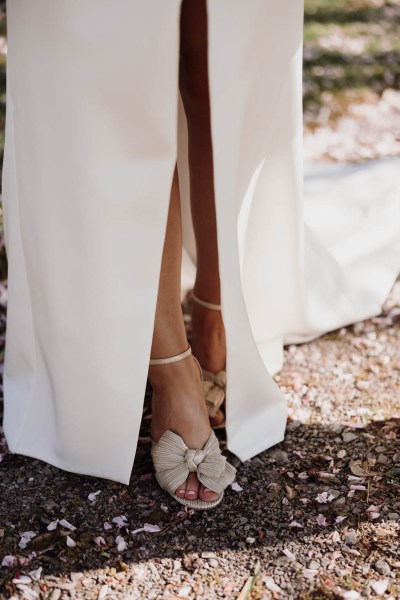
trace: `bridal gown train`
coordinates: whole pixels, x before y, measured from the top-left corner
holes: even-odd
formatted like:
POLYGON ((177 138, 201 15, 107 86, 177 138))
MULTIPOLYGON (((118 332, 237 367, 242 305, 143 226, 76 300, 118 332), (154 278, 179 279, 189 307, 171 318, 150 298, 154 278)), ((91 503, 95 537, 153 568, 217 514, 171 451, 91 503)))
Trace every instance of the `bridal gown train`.
MULTIPOLYGON (((3 189, 4 233, 9 266, 8 314, 4 373, 5 433, 10 451, 38 458, 66 470, 128 483, 135 455, 145 389, 171 183, 176 159, 182 186, 185 254, 184 287, 190 284, 195 258, 189 208, 186 127, 178 90, 180 0, 34 0, 10 0, 8 6, 7 106, 3 189)), ((311 202, 303 202, 302 129, 302 43, 303 3, 297 0, 208 0, 208 52, 214 171, 223 314, 227 335, 227 437, 229 449, 244 461, 284 439, 287 412, 286 401, 271 375, 281 367, 283 343, 305 341, 342 325, 377 314, 400 269, 399 190, 392 162, 371 169, 367 193, 360 192, 359 173, 315 173, 307 182, 311 202)))

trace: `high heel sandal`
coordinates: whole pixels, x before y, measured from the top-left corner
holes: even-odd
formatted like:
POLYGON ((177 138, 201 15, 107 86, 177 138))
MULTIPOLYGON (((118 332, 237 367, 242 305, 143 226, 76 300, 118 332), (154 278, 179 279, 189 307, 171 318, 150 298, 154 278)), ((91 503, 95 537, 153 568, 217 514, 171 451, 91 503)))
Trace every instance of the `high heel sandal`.
MULTIPOLYGON (((165 490, 177 501, 181 504, 195 510, 204 510, 213 508, 219 504, 223 497, 225 488, 235 480, 236 470, 221 453, 218 440, 213 430, 211 430, 210 436, 202 449, 194 449, 187 446, 181 436, 167 429, 162 435, 158 442, 152 441, 151 453, 155 470, 155 477, 161 488, 165 490), (177 496, 175 492, 186 480, 190 472, 196 472, 198 480, 210 490, 220 494, 214 501, 206 501, 199 498, 193 500, 177 496)), ((158 359, 150 359, 150 365, 162 365, 180 361, 191 355, 202 370, 197 360, 192 354, 190 345, 187 350, 180 354, 170 357, 158 359)))
MULTIPOLYGON (((215 418, 218 412, 221 408, 225 400, 226 394, 226 371, 222 370, 217 373, 213 373, 201 367, 202 373, 202 378, 203 392, 208 412, 209 418, 215 418)), ((221 305, 216 304, 205 301, 196 296, 192 290, 191 294, 191 298, 197 303, 206 308, 221 311, 221 305)), ((225 418, 223 422, 213 427, 213 429, 223 429, 225 426, 225 418)))

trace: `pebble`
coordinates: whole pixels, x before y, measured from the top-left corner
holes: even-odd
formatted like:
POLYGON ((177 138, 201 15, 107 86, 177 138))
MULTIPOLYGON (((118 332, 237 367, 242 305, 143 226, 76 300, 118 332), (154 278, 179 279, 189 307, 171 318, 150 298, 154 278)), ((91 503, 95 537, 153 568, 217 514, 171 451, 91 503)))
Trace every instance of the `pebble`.
POLYGON ((61 596, 61 590, 58 588, 54 588, 49 597, 49 600, 59 600, 59 599, 61 596))
POLYGON ((388 513, 388 518, 393 521, 395 521, 399 520, 400 517, 398 513, 394 512, 395 513, 388 513))
POLYGON ((378 459, 377 457, 377 462, 381 464, 386 464, 390 461, 389 460, 387 456, 383 454, 379 454, 378 459))
POLYGON ((321 565, 320 562, 316 561, 317 560, 312 560, 307 563, 307 568, 311 570, 316 570, 320 569, 321 565))
POLYGON ((389 575, 391 574, 391 570, 389 565, 385 560, 381 559, 377 561, 376 561, 374 565, 375 570, 382 575, 389 575))
POLYGON ((344 543, 350 546, 357 544, 358 540, 358 536, 356 532, 354 531, 348 531, 345 535, 344 539, 344 543))
POLYGON ((344 506, 346 503, 346 498, 344 497, 340 497, 333 501, 333 505, 338 506, 344 506))
POLYGON ((345 443, 353 441, 359 438, 358 437, 356 434, 355 434, 351 432, 344 432, 342 435, 343 440, 345 443))
POLYGON ((71 572, 70 574, 70 578, 72 582, 76 581, 82 578, 83 577, 83 573, 81 572, 71 572))
POLYGON ((288 453, 282 450, 275 450, 270 452, 270 457, 274 459, 278 462, 287 463, 289 462, 288 453))

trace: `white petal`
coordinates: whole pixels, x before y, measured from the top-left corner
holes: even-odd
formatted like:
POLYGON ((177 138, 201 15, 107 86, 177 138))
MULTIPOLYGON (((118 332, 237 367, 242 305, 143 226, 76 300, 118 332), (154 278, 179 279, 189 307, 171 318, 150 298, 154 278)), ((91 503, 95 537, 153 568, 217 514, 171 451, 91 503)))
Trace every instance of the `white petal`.
POLYGON ((67 520, 63 519, 62 518, 59 522, 60 525, 71 530, 71 531, 75 531, 77 529, 74 525, 70 524, 67 520))
POLYGON ((2 561, 1 566, 12 567, 17 566, 18 561, 16 557, 12 555, 8 555, 4 557, 2 561))
POLYGON ((59 521, 58 522, 58 518, 57 520, 53 521, 47 526, 47 530, 51 531, 56 529, 59 521))
POLYGON ((43 570, 42 567, 39 567, 35 570, 33 570, 29 572, 30 577, 34 580, 37 581, 40 579, 42 571, 43 570))
POLYGON ((237 492, 239 492, 243 491, 243 488, 236 482, 235 482, 231 484, 231 489, 237 492))
POLYGON ((107 545, 105 540, 102 536, 99 536, 94 539, 95 543, 100 547, 107 545))
POLYGON ((88 495, 88 500, 93 501, 95 501, 97 496, 101 493, 101 490, 97 490, 97 491, 88 495))
POLYGON ((335 520, 336 523, 340 523, 347 518, 345 517, 347 516, 337 516, 335 520))
POLYGON ((325 516, 321 514, 318 514, 317 518, 316 516, 316 522, 321 526, 327 526, 327 522, 325 516))
POLYGON ((127 548, 127 544, 122 536, 117 536, 115 540, 116 544, 117 544, 117 548, 120 552, 126 549, 127 548))
POLYGON ((291 523, 289 523, 289 527, 295 527, 301 528, 305 527, 296 521, 291 521, 291 523))
POLYGON ((11 581, 16 584, 28 584, 32 582, 31 578, 25 575, 21 575, 19 578, 15 578, 11 581))
POLYGON ((103 525, 104 530, 108 530, 112 529, 113 526, 109 523, 107 522, 106 521, 103 525))
POLYGON ((146 530, 143 528, 137 528, 139 529, 132 530, 131 533, 133 535, 137 534, 138 533, 143 532, 146 530))
POLYGON ((284 550, 283 548, 283 552, 290 560, 295 561, 296 559, 294 554, 289 550, 285 548, 284 550))
POLYGON ((145 523, 144 526, 144 531, 149 532, 157 532, 161 531, 160 527, 158 525, 148 524, 150 523, 145 523))
POLYGON ((76 546, 76 542, 69 536, 66 537, 66 542, 67 546, 71 547, 75 547, 76 546))
POLYGON ((119 515, 121 516, 114 517, 112 521, 117 524, 119 528, 125 526, 127 522, 127 520, 126 516, 123 515, 119 515))
POLYGON ((36 600, 39 598, 39 594, 35 591, 26 585, 20 584, 21 585, 17 585, 17 587, 22 593, 23 597, 27 600, 36 600))

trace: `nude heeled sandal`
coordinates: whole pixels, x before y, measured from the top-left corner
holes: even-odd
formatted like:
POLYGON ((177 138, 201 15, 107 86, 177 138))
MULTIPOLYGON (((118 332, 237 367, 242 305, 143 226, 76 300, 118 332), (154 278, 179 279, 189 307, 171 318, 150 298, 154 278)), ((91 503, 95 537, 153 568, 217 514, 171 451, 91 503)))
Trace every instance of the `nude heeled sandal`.
MULTIPOLYGON (((217 414, 222 405, 225 400, 226 394, 226 371, 222 370, 215 374, 201 367, 203 381, 202 383, 204 396, 208 412, 210 418, 214 418, 217 414)), ((196 296, 192 290, 191 294, 191 298, 197 303, 209 309, 221 311, 221 305, 216 304, 205 301, 196 296)), ((214 429, 221 429, 225 428, 225 420, 220 424, 212 427, 214 429)))
MULTIPOLYGON (((187 446, 181 436, 167 429, 162 435, 158 442, 152 441, 151 453, 155 471, 155 477, 161 488, 167 491, 177 502, 194 510, 205 510, 213 508, 219 504, 223 497, 225 488, 235 480, 236 470, 221 453, 218 440, 213 430, 202 449, 194 449, 187 446), (206 501, 199 498, 193 500, 177 496, 175 492, 186 480, 190 472, 195 472, 199 481, 209 489, 219 494, 218 499, 211 501, 206 501)), ((191 355, 202 369, 193 355, 189 346, 187 350, 180 354, 170 357, 158 359, 150 359, 150 365, 162 365, 180 361, 191 355)))

